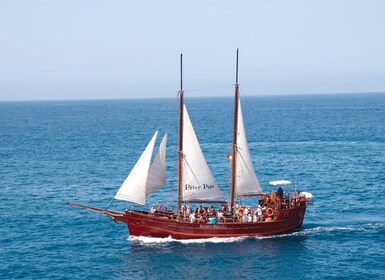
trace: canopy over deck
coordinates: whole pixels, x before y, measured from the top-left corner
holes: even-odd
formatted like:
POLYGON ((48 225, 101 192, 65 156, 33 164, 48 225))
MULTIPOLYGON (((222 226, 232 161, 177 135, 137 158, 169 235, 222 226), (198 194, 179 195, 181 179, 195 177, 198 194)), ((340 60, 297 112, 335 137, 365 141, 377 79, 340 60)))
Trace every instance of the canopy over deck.
POLYGON ((287 180, 279 180, 275 181, 270 181, 269 184, 274 186, 287 185, 291 184, 291 182, 287 180))

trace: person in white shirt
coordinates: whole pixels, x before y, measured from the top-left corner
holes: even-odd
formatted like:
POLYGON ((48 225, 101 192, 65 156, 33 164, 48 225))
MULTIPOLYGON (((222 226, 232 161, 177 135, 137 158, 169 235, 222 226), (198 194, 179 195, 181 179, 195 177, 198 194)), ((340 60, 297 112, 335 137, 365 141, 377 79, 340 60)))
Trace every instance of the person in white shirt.
POLYGON ((190 222, 193 223, 197 222, 196 221, 195 215, 194 212, 192 212, 189 217, 190 218, 190 222))
POLYGON ((217 217, 219 222, 223 222, 224 218, 222 210, 219 210, 217 214, 217 217))
POLYGON ((252 215, 249 213, 247 217, 247 220, 250 224, 253 220, 252 215))
POLYGON ((256 211, 258 220, 261 220, 263 217, 262 209, 260 205, 258 205, 258 207, 256 211))

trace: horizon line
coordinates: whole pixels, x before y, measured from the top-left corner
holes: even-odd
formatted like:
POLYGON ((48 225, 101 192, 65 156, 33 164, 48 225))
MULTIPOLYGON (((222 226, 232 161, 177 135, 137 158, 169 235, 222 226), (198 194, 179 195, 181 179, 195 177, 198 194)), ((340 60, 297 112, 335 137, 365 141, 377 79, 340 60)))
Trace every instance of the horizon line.
MULTIPOLYGON (((177 94, 173 97, 169 96, 162 96, 154 97, 156 96, 140 97, 112 97, 90 98, 80 98, 56 99, 52 98, 42 99, 18 99, 0 100, 0 103, 15 102, 51 102, 58 101, 56 102, 77 101, 103 101, 126 100, 145 100, 170 99, 177 98, 177 94)), ((295 96, 332 95, 358 95, 367 94, 371 95, 376 94, 385 94, 385 91, 373 91, 365 92, 359 91, 357 92, 333 92, 305 93, 288 93, 258 94, 248 95, 250 94, 241 94, 242 97, 270 97, 291 96, 295 96)), ((196 95, 187 97, 188 99, 205 98, 232 98, 232 95, 219 95, 209 96, 205 95, 199 96, 196 95)))

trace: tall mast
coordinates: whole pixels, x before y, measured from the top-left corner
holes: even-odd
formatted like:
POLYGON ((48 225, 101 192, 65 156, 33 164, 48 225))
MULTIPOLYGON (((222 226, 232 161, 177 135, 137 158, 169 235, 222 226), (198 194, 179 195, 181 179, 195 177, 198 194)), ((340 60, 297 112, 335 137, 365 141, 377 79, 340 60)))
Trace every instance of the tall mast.
POLYGON ((237 47, 236 60, 236 81, 235 86, 234 107, 234 114, 233 135, 232 151, 231 162, 231 202, 230 207, 232 212, 234 208, 235 198, 235 194, 236 174, 236 170, 237 148, 237 144, 238 122, 238 106, 239 94, 238 73, 238 58, 239 50, 237 47))
POLYGON ((179 118, 179 140, 178 161, 178 203, 177 214, 179 217, 179 213, 181 209, 182 199, 183 177, 183 169, 182 171, 183 165, 183 116, 184 110, 183 106, 184 104, 183 97, 184 93, 183 88, 183 75, 182 60, 183 56, 184 55, 180 54, 180 87, 179 96, 180 102, 179 107, 180 105, 179 118))

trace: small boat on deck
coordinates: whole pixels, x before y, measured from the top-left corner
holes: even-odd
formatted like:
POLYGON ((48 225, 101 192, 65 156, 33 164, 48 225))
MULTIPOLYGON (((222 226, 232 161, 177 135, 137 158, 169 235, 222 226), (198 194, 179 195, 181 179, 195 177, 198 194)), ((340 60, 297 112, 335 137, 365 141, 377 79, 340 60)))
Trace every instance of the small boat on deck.
MULTIPOLYGON (((67 204, 103 213, 110 217, 115 221, 126 223, 130 234, 134 236, 144 236, 165 238, 170 236, 175 239, 189 239, 221 237, 265 236, 286 233, 298 228, 302 225, 305 214, 309 196, 302 195, 296 191, 290 192, 282 190, 281 186, 290 184, 289 180, 271 181, 270 185, 277 186, 279 190, 268 193, 263 192, 255 173, 247 141, 239 95, 238 72, 238 51, 237 49, 236 64, 236 77, 234 103, 234 114, 232 152, 228 154, 231 166, 230 198, 223 200, 223 194, 214 178, 202 152, 184 102, 184 95, 182 79, 182 54, 181 58, 181 84, 179 94, 179 120, 178 177, 178 204, 175 211, 167 211, 162 204, 157 209, 153 208, 149 211, 127 210, 123 212, 94 207, 71 202, 67 204), (236 200, 241 197, 254 197, 255 203, 250 206, 236 204, 236 200), (219 205, 218 210, 201 206, 204 204, 219 205), (202 205, 194 211, 189 205, 202 205)), ((138 204, 145 205, 146 196, 155 191, 166 184, 166 151, 167 133, 163 138, 158 151, 151 163, 154 147, 158 132, 156 132, 134 167, 116 194, 114 198, 138 204)))

